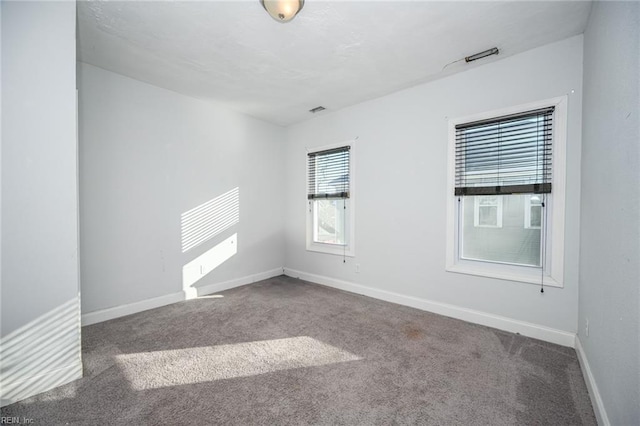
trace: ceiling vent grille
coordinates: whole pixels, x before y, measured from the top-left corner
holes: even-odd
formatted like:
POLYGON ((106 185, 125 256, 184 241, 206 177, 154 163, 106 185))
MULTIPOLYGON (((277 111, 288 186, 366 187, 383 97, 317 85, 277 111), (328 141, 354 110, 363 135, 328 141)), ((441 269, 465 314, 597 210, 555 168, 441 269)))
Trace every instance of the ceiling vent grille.
POLYGON ((322 106, 317 106, 317 107, 310 109, 309 112, 314 113, 314 114, 321 111, 325 110, 326 108, 322 106))

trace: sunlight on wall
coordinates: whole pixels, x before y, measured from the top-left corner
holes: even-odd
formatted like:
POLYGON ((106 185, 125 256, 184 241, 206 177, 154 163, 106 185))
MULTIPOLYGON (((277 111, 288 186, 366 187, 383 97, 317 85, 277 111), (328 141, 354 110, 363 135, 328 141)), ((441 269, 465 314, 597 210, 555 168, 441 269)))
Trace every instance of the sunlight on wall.
POLYGON ((191 286, 237 253, 237 233, 236 233, 193 260, 187 264, 183 266, 183 291, 185 295, 185 299, 191 299, 197 297, 197 289, 191 286))
POLYGON ((74 298, 5 336, 0 339, 0 391, 3 406, 66 383, 82 376, 82 370, 80 350, 80 323, 79 298, 74 298))
POLYGON ((181 214, 182 253, 197 246, 239 222, 239 188, 237 187, 201 205, 181 214))
POLYGON ((134 390, 142 390, 251 376, 289 369, 309 367, 360 360, 356 355, 324 343, 308 336, 297 337, 214 346, 129 354, 117 355, 116 360, 134 390))

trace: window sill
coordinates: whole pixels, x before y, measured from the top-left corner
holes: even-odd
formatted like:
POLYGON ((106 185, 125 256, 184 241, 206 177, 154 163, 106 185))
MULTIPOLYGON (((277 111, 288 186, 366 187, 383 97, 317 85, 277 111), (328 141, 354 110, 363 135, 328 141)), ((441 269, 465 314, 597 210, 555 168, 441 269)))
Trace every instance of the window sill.
POLYGON ((306 250, 309 251, 322 253, 341 256, 351 257, 355 257, 354 249, 348 248, 345 251, 345 248, 341 246, 317 243, 311 243, 307 245, 306 250))
MULTIPOLYGON (((504 270, 494 265, 490 267, 485 267, 478 265, 465 264, 461 264, 447 265, 446 271, 456 273, 510 281, 532 284, 539 286, 541 285, 541 277, 540 273, 529 273, 510 270, 504 270)), ((562 282, 555 279, 551 276, 545 274, 543 284, 549 287, 563 288, 562 282)))

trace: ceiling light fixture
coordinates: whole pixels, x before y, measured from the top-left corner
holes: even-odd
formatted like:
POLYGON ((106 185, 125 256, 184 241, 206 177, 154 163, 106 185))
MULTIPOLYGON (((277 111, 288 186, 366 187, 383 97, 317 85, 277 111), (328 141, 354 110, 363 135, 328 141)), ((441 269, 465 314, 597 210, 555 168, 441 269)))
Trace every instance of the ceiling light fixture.
POLYGON ((304 5, 304 0, 260 0, 260 2, 266 11, 277 21, 283 23, 291 21, 300 11, 304 5))
POLYGON ((496 47, 490 49, 467 57, 465 57, 465 61, 468 62, 474 61, 488 56, 496 54, 496 55, 499 54, 499 49, 496 47))

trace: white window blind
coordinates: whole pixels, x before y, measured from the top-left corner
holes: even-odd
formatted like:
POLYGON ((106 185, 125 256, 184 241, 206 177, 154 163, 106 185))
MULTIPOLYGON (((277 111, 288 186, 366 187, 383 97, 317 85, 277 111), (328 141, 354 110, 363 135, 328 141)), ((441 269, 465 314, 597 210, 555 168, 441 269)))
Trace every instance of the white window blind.
POLYGON ((330 199, 349 198, 350 192, 350 145, 338 148, 308 153, 308 199, 312 200, 317 199, 330 199))
POLYGON ((455 156, 455 195, 490 195, 532 193, 550 193, 552 178, 552 155, 554 107, 540 109, 491 119, 456 125, 455 156))

